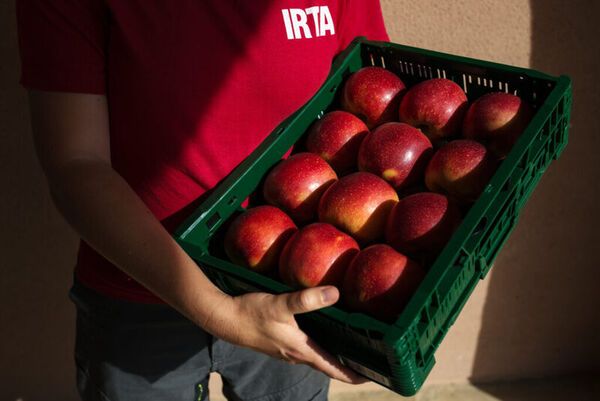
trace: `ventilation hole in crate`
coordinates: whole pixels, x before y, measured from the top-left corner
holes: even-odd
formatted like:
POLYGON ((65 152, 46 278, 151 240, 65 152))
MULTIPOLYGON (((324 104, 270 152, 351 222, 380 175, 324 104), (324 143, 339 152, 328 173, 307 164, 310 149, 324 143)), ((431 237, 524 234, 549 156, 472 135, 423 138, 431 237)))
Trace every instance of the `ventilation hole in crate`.
POLYGON ((437 74, 437 78, 441 78, 441 75, 442 77, 439 67, 437 70, 436 68, 437 74))
POLYGON ((464 266, 469 257, 469 253, 467 252, 463 249, 462 250, 461 248, 460 253, 457 259, 457 262, 459 266, 460 267, 464 266))
POLYGON ((513 92, 514 95, 517 96, 518 96, 518 91, 516 88, 513 92))
POLYGON ((485 231, 487 224, 487 218, 484 216, 479 222, 476 226, 473 231, 473 235, 476 236, 480 235, 485 231))
POLYGON ((468 80, 469 84, 472 84, 472 76, 470 75, 468 75, 468 80))
POLYGON ((419 78, 420 77, 422 77, 422 72, 421 67, 418 63, 417 65, 417 70, 419 78))
POLYGON ((432 308, 439 308, 440 304, 439 299, 439 294, 437 290, 435 290, 432 295, 431 300, 431 304, 430 304, 432 308))
POLYGON ((416 361, 417 361, 417 365, 419 368, 423 368, 424 366, 424 362, 422 354, 419 350, 415 355, 416 361))
POLYGON ((487 87, 487 79, 485 78, 483 78, 483 86, 486 87, 487 87))
POLYGON ((414 67, 412 63, 409 63, 410 70, 410 74, 414 76, 415 75, 414 71, 414 67))
POLYGON ((447 78, 446 71, 444 70, 442 70, 442 74, 444 79, 446 79, 447 78))
POLYGON ((220 213, 216 212, 207 220, 206 225, 209 231, 212 231, 220 221, 221 219, 220 213))
POLYGON ((428 324, 430 320, 427 312, 425 308, 423 308, 420 313, 419 318, 420 316, 420 322, 426 325, 428 324))
POLYGON ((543 143, 546 141, 546 138, 549 134, 549 132, 551 129, 547 120, 543 127, 542 134, 543 135, 540 135, 536 136, 536 141, 543 143))
POLYGON ((489 87, 492 88, 493 88, 493 82, 490 78, 489 83, 489 87))
POLYGON ((384 68, 386 68, 385 61, 384 57, 382 55, 380 58, 381 62, 381 66, 384 68))
POLYGON ((463 82, 463 89, 466 95, 467 92, 468 94, 468 89, 466 75, 464 74, 462 74, 463 82))
POLYGON ((523 156, 519 161, 517 165, 520 169, 524 170, 528 167, 529 161, 529 150, 527 150, 523 156))
POLYGON ((370 61, 372 66, 376 65, 375 64, 373 54, 369 54, 370 61))
POLYGON ((479 77, 477 77, 477 85, 481 86, 481 78, 479 77))
POLYGON ((537 98, 537 94, 538 93, 534 92, 532 94, 532 99, 535 101, 537 98))
POLYGON ((563 100, 558 103, 558 105, 557 112, 561 115, 563 115, 564 114, 565 100, 563 100))
POLYGON ((509 93, 509 90, 508 83, 505 83, 504 85, 504 89, 505 93, 509 93))

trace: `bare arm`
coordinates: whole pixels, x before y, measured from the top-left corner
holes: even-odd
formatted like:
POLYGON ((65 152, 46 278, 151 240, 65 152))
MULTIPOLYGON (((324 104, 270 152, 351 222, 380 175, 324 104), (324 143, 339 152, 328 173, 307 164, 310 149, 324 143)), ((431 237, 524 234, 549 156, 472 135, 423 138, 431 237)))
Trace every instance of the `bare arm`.
POLYGON ((34 137, 39 160, 46 175, 53 199, 59 211, 84 240, 110 261, 156 294, 195 323, 217 337, 296 363, 306 363, 339 380, 357 383, 363 381, 313 343, 297 326, 293 315, 329 306, 337 301, 339 294, 334 287, 316 288, 278 296, 262 293, 250 294, 233 298, 223 293, 211 283, 194 262, 178 245, 121 176, 111 167, 107 102, 105 96, 97 95, 39 92, 30 92, 30 100, 34 137))

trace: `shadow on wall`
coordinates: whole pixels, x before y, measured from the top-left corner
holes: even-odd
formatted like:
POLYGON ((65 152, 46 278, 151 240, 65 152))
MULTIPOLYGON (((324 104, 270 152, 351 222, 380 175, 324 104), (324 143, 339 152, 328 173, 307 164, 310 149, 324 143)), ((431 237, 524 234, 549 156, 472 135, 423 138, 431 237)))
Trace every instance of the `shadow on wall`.
POLYGON ((0 179, 2 191, 0 198, 0 250, 0 400, 27 399, 75 399, 73 359, 72 354, 74 313, 66 298, 75 259, 76 238, 58 216, 51 204, 41 170, 36 160, 30 133, 26 93, 18 85, 19 72, 14 1, 0 2, 0 25, 4 33, 0 36, 0 136, 0 179))
MULTIPOLYGON (((2 192, 0 199, 0 219, 2 226, 0 233, 0 350, 0 400, 76 400, 75 373, 73 359, 74 335, 74 309, 67 297, 75 261, 77 238, 59 216, 51 202, 43 175, 35 156, 31 133, 26 93, 18 84, 20 74, 14 1, 2 1, 0 5, 0 26, 5 27, 7 33, 0 36, 0 177, 2 192)), ((211 61, 214 72, 211 76, 210 88, 203 87, 196 108, 205 109, 214 92, 222 85, 235 61, 234 54, 211 61)), ((256 34, 264 9, 257 5, 252 7, 252 18, 248 18, 244 27, 246 34, 256 34)), ((227 3, 210 10, 212 18, 221 18, 227 14, 227 3)), ((260 2, 266 8, 269 2, 260 2)))
POLYGON ((597 200, 600 196, 600 165, 596 154, 600 141, 597 129, 600 106, 600 88, 597 77, 600 66, 600 50, 597 39, 599 33, 600 3, 592 1, 531 0, 532 26, 532 44, 531 67, 554 75, 569 74, 574 82, 574 98, 569 143, 561 158, 548 169, 521 215, 519 223, 497 260, 491 275, 471 381, 476 383, 521 378, 566 375, 596 368, 600 365, 598 311, 600 307, 600 297, 597 290, 600 258, 596 250, 600 236, 596 226, 600 221, 600 215, 597 200))

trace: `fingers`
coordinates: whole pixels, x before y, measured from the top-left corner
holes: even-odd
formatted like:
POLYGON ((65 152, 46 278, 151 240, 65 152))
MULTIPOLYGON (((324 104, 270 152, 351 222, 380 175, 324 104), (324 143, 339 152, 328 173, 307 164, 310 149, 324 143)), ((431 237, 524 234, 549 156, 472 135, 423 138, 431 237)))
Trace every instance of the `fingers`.
MULTIPOLYGON (((307 364, 333 378, 347 383, 358 384, 369 381, 349 368, 345 367, 333 356, 325 351, 303 333, 300 331, 297 332, 303 334, 303 339, 297 338, 292 343, 298 344, 300 341, 302 346, 292 347, 298 351, 284 356, 285 360, 307 364)), ((316 310, 332 305, 338 301, 340 295, 338 289, 333 286, 322 286, 280 295, 276 296, 276 308, 287 313, 296 314, 304 313, 316 310)))
POLYGON ((337 288, 333 286, 324 286, 322 287, 316 287, 277 296, 277 301, 280 307, 293 314, 305 313, 326 307, 334 304, 339 298, 339 292, 337 288))
POLYGON ((313 341, 308 339, 306 346, 306 352, 307 364, 316 369, 321 371, 330 377, 351 384, 360 384, 369 381, 349 368, 342 365, 335 357, 324 350, 313 341))

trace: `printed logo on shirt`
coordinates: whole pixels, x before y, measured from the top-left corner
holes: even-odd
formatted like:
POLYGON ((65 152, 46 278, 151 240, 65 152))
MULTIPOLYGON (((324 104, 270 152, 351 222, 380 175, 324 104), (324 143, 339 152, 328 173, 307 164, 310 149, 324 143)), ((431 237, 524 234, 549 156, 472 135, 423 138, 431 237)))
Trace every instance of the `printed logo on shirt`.
POLYGON ((318 37, 335 34, 335 29, 332 17, 330 12, 328 6, 315 6, 304 9, 297 8, 281 9, 288 40, 318 37))

